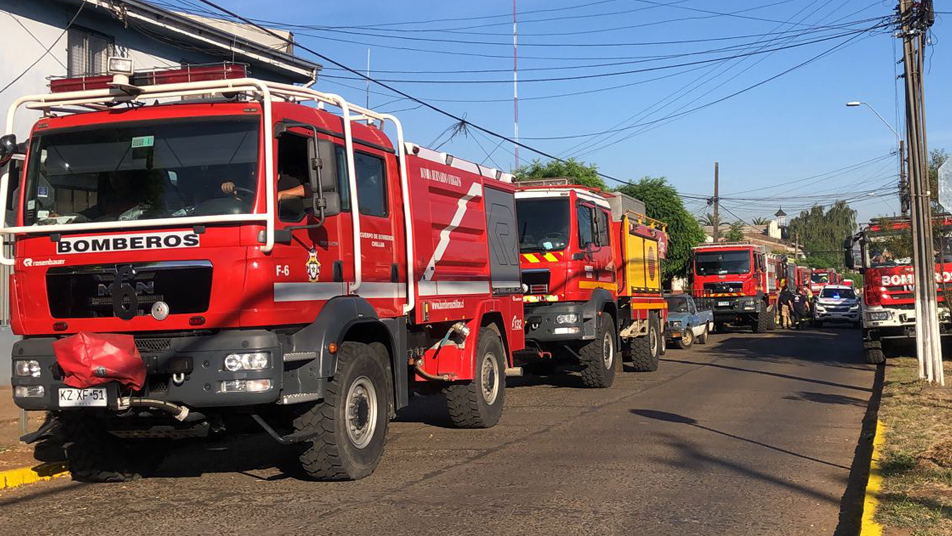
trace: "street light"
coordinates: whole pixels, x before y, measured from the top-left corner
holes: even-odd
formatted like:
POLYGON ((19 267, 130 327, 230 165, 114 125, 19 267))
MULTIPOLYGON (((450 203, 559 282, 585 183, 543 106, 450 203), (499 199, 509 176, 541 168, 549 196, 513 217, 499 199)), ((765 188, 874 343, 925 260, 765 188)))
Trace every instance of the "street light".
POLYGON ((869 103, 860 101, 851 101, 846 103, 846 107, 858 107, 862 105, 865 105, 893 132, 897 139, 897 141, 901 141, 901 137, 895 129, 873 108, 869 103))
MULTIPOLYGON (((846 103, 846 107, 858 107, 864 105, 870 109, 895 135, 898 143, 898 148, 900 183, 901 190, 900 195, 901 204, 905 197, 904 189, 906 188, 906 175, 904 149, 904 143, 900 135, 869 103, 862 101, 851 101, 846 103)), ((903 205, 903 214, 907 211, 903 205)))

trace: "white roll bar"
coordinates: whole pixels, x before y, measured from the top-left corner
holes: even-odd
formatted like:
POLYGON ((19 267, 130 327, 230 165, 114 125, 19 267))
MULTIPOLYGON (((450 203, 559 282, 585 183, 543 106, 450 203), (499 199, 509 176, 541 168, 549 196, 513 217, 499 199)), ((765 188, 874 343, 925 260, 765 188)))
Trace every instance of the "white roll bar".
MULTIPOLYGON (((400 183, 405 205, 409 206, 409 193, 405 146, 402 125, 393 114, 383 114, 349 103, 341 96, 294 85, 268 82, 251 78, 155 85, 138 87, 133 95, 114 88, 25 96, 12 103, 7 114, 5 133, 12 135, 16 111, 20 108, 51 110, 69 106, 100 109, 102 105, 143 102, 147 99, 157 99, 232 93, 245 93, 262 102, 265 128, 265 159, 266 213, 178 218, 166 218, 137 221, 111 222, 92 222, 76 224, 58 224, 39 227, 31 226, 7 226, 4 213, 0 210, 0 234, 49 233, 127 228, 183 226, 215 223, 265 221, 265 243, 260 249, 265 253, 270 253, 274 245, 275 232, 273 130, 272 102, 278 98, 287 101, 316 101, 319 109, 325 109, 325 103, 341 109, 347 159, 355 263, 354 280, 349 287, 349 292, 358 292, 362 281, 362 261, 360 216, 353 145, 352 122, 363 120, 378 120, 382 124, 389 121, 395 126, 397 137, 396 151, 399 159, 400 183)), ((404 311, 408 314, 414 307, 413 219, 408 209, 403 211, 406 230, 406 242, 408 289, 404 311)), ((9 167, 0 175, 0 199, 6 199, 9 184, 9 167)), ((0 251, 0 265, 14 265, 14 259, 7 257, 5 252, 0 251)))

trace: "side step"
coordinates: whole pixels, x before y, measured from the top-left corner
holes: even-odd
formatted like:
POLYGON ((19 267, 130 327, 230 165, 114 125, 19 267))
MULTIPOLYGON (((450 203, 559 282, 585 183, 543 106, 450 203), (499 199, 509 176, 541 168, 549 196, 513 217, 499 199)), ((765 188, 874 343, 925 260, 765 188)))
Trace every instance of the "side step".
POLYGON ((523 367, 510 367, 505 370, 506 377, 523 377, 523 367))

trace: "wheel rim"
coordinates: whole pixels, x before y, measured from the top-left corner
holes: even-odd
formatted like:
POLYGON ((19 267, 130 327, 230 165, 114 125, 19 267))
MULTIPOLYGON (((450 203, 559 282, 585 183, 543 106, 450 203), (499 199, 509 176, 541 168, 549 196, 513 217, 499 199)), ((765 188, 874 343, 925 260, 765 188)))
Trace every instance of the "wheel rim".
POLYGON ((656 330, 653 326, 649 326, 649 346, 652 357, 658 354, 658 338, 656 334, 656 330))
POLYGON ((685 345, 690 345, 693 341, 693 333, 692 328, 689 327, 685 332, 683 336, 683 340, 685 345))
POLYGON ((345 408, 345 412, 347 424, 347 432, 350 440, 356 448, 361 449, 367 446, 374 437, 377 424, 377 397, 376 390, 370 379, 365 376, 361 376, 355 380, 348 391, 345 408))
POLYGON ((610 332, 606 332, 603 339, 602 350, 602 359, 605 369, 611 369, 613 362, 615 352, 614 347, 613 334, 610 332))
POLYGON ((481 368, 480 379, 482 396, 488 405, 492 405, 498 396, 500 384, 500 376, 495 355, 491 352, 486 354, 481 368))

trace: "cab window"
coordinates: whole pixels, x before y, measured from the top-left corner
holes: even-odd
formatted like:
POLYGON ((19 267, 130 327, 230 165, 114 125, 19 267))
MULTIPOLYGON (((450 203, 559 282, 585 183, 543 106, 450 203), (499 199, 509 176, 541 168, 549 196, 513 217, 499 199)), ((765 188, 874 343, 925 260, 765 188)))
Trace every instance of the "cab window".
POLYGON ((383 159, 368 154, 355 152, 354 157, 358 197, 360 208, 360 213, 364 215, 384 217, 388 216, 385 169, 383 159))
POLYGON ((609 220, 607 212, 603 210, 597 210, 597 237, 598 239, 597 244, 600 246, 609 246, 609 220))
POLYGON ((591 207, 579 204, 577 208, 578 243, 578 247, 582 249, 586 248, 588 244, 595 244, 595 238, 593 220, 593 211, 591 207))

